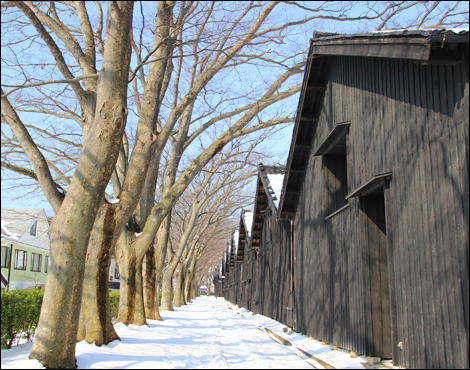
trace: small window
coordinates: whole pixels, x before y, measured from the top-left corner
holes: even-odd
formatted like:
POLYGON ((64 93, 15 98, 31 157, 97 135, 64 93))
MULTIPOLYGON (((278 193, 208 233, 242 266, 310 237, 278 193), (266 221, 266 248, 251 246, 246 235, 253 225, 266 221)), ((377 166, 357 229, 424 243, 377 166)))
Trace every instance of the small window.
POLYGON ((5 246, 2 246, 1 249, 1 267, 4 268, 9 268, 10 262, 10 248, 5 246))
POLYGON ((336 124, 319 146, 315 150, 313 156, 322 156, 323 170, 324 174, 325 202, 326 200, 325 211, 326 215, 330 215, 343 208, 348 204, 346 197, 348 193, 347 168, 347 140, 350 124, 349 122, 345 122, 336 124))
POLYGON ((42 256, 41 254, 33 253, 32 252, 31 259, 31 271, 38 272, 42 271, 41 270, 42 256))
POLYGON ((116 279, 120 279, 120 274, 118 268, 118 267, 115 268, 114 277, 116 279))
POLYGON ((49 256, 45 256, 45 273, 49 272, 48 271, 49 256))
POLYGON ((30 230, 30 235, 35 236, 36 236, 37 226, 37 221, 33 221, 35 222, 31 225, 30 230))
POLYGON ((14 268, 18 270, 26 270, 27 260, 27 252, 22 250, 18 250, 18 248, 15 252, 15 264, 14 268))

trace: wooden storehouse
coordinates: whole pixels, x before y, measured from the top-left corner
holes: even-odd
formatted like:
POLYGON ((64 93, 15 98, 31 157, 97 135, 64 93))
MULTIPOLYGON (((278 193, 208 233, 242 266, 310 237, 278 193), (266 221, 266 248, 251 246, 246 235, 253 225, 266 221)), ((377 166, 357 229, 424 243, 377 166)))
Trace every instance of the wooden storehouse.
POLYGON ((251 246, 253 256, 251 292, 253 305, 251 310, 285 323, 292 324, 293 318, 293 298, 291 268, 291 222, 278 220, 278 211, 280 194, 285 171, 285 166, 266 166, 259 164, 258 172, 257 190, 255 200, 251 246), (276 188, 275 181, 280 183, 276 188))
POLYGON ((221 295, 234 304, 245 307, 249 306, 250 302, 248 298, 250 295, 248 291, 249 289, 248 285, 249 281, 242 277, 247 273, 243 271, 245 266, 243 263, 244 259, 249 252, 251 231, 252 212, 247 210, 241 210, 239 226, 233 231, 231 239, 227 247, 227 251, 224 255, 224 259, 221 266, 224 266, 222 291, 221 295))
POLYGON ((260 164, 258 168, 258 178, 254 212, 243 211, 240 220, 238 245, 234 243, 237 248, 231 248, 231 252, 237 250, 233 257, 234 264, 226 264, 228 269, 225 273, 223 296, 232 303, 246 308, 251 311, 265 315, 293 326, 294 314, 293 305, 294 301, 293 292, 291 229, 291 221, 279 221, 278 214, 279 198, 285 172, 285 166, 265 166, 260 164))
POLYGON ((468 30, 417 30, 364 33, 349 35, 315 34, 310 47, 279 209, 279 219, 293 222, 294 274, 296 330, 314 337, 369 356, 393 359, 395 364, 411 368, 468 368, 469 288, 469 99, 468 30))
POLYGON ((226 257, 226 253, 224 251, 224 255, 222 261, 219 266, 218 271, 214 274, 213 278, 214 288, 214 293, 215 297, 223 297, 224 282, 225 278, 224 272, 225 268, 224 263, 226 257))
POLYGON ((266 182, 267 167, 260 169, 251 243, 243 258, 246 268, 235 273, 240 282, 250 278, 249 289, 223 288, 222 295, 234 303, 251 304, 251 310, 274 318, 302 333, 368 356, 393 359, 394 364, 410 368, 468 368, 469 298, 469 74, 468 53, 469 31, 455 30, 403 30, 343 35, 315 33, 311 43, 279 205, 274 200, 266 182))
POLYGON ((227 256, 225 276, 224 283, 224 297, 229 301, 236 305, 237 304, 238 290, 238 285, 240 280, 239 275, 238 267, 235 263, 234 246, 234 239, 232 234, 230 241, 227 245, 227 256))

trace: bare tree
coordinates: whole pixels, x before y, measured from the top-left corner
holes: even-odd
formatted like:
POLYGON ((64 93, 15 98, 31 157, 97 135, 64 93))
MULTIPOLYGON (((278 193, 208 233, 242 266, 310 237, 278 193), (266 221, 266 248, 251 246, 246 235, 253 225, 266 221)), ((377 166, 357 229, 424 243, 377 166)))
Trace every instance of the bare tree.
POLYGON ((74 352, 77 335, 100 345, 116 338, 106 309, 109 259, 116 246, 123 280, 120 315, 124 322, 144 324, 141 261, 153 244, 158 230, 164 230, 155 247, 155 260, 160 264, 166 245, 165 227, 171 224, 171 210, 190 183, 211 159, 234 139, 279 124, 291 122, 293 109, 284 109, 281 103, 299 92, 306 45, 300 47, 294 38, 299 26, 311 24, 317 19, 336 21, 365 21, 380 29, 389 26, 442 26, 457 25, 468 20, 468 14, 460 10, 461 3, 396 2, 376 3, 358 3, 362 9, 352 8, 350 3, 325 2, 314 8, 295 2, 242 3, 175 1, 138 4, 139 11, 134 13, 134 2, 109 2, 105 12, 101 2, 42 2, 4 1, 2 6, 2 173, 12 171, 37 183, 56 214, 51 224, 51 264, 39 326, 31 355, 47 367, 75 367, 74 352), (166 148, 171 151, 162 192, 155 203, 161 160, 166 148), (418 15, 406 25, 398 24, 403 12, 415 9, 418 15), (191 152, 193 159, 182 169, 181 159, 183 152, 191 152), (249 80, 260 68, 270 71, 255 81, 249 80), (69 129, 71 123, 80 127, 78 141, 75 130, 69 129), (105 199, 106 191, 118 200, 111 202, 105 199), (207 134, 213 126, 215 134, 207 134))
MULTIPOLYGON (((63 367, 72 368, 76 366, 74 358, 78 317, 84 271, 84 261, 91 230, 105 189, 113 171, 126 122, 127 111, 127 73, 130 60, 130 40, 129 35, 132 23, 133 2, 111 3, 108 10, 108 28, 100 78, 84 88, 77 82, 70 83, 82 108, 87 133, 82 155, 66 195, 61 190, 53 180, 47 162, 39 149, 35 144, 19 116, 2 90, 2 121, 6 122, 34 167, 34 173, 46 197, 56 213, 49 230, 51 242, 51 262, 46 284, 47 288, 44 297, 44 302, 31 357, 39 360, 48 367, 63 367), (114 63, 119 59, 123 63, 114 63)), ((41 21, 42 14, 34 5, 21 2, 13 2, 21 10, 52 53, 57 67, 66 79, 73 80, 73 76, 58 46, 41 21)), ((95 73, 94 50, 87 49, 85 53, 81 52, 80 59, 88 74, 95 73)), ((68 31, 57 30, 60 36, 67 37, 68 31)))
POLYGON ((203 195, 198 198, 194 197, 191 206, 191 211, 198 211, 197 222, 183 222, 178 247, 184 247, 183 254, 178 260, 176 255, 173 262, 167 266, 163 275, 162 309, 172 310, 171 299, 172 286, 171 279, 176 267, 175 262, 180 264, 180 272, 173 301, 178 308, 184 300, 184 291, 183 286, 186 279, 186 271, 191 265, 193 257, 202 253, 209 238, 213 238, 215 234, 226 234, 230 229, 226 227, 220 227, 228 220, 235 221, 232 216, 239 209, 250 203, 251 197, 247 195, 245 189, 255 174, 252 167, 247 169, 243 163, 239 166, 231 166, 220 182, 220 176, 211 189, 206 189, 203 195), (245 167, 244 171, 237 175, 237 170, 245 167), (205 209, 198 206, 208 204, 205 209))
POLYGON ((175 253, 163 272, 162 299, 162 310, 173 310, 172 305, 172 277, 175 270, 182 257, 191 243, 191 239, 197 239, 208 225, 207 225, 197 232, 198 221, 202 215, 206 215, 205 220, 208 224, 214 221, 214 217, 220 217, 219 213, 227 209, 228 197, 235 197, 235 193, 241 191, 246 184, 254 175, 253 167, 247 168, 253 149, 258 145, 259 141, 254 139, 251 147, 244 151, 240 150, 238 146, 232 146, 231 150, 216 156, 200 175, 197 180, 197 186, 192 193, 190 204, 186 207, 186 211, 182 221, 182 229, 175 253))

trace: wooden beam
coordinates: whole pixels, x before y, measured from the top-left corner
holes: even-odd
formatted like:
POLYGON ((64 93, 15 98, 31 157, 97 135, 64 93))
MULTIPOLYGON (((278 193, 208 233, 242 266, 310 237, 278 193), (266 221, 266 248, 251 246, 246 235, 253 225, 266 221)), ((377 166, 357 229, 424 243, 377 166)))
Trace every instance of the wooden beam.
POLYGON ((310 141, 300 140, 298 141, 296 141, 295 146, 298 147, 303 147, 307 148, 311 147, 311 143, 310 141))
POLYGON ((316 113, 312 113, 308 114, 302 114, 300 118, 300 121, 317 121, 318 119, 318 114, 316 113))
POLYGON ((304 166, 294 165, 293 167, 292 165, 289 171, 289 172, 298 173, 302 173, 306 172, 306 170, 304 166))
POLYGON ((293 187, 287 187, 285 191, 286 196, 287 195, 290 194, 294 194, 296 195, 300 194, 300 190, 301 190, 300 188, 296 186, 291 186, 293 187))
POLYGON ((314 83, 309 83, 307 86, 307 90, 310 91, 324 91, 325 89, 325 85, 324 83, 316 82, 312 82, 314 83))

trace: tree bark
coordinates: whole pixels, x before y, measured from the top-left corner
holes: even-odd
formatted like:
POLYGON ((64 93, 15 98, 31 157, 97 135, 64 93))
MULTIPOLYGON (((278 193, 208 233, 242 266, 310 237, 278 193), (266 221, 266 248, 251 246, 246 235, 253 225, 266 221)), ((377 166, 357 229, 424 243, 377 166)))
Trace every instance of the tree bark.
POLYGON ((131 324, 140 325, 146 325, 143 300, 142 281, 142 261, 137 258, 135 251, 135 245, 136 237, 133 232, 126 229, 122 234, 117 244, 116 249, 117 260, 121 277, 120 288, 119 312, 116 322, 121 322, 127 325, 131 324))
POLYGON ((184 293, 185 295, 185 299, 187 303, 191 303, 190 294, 190 274, 189 272, 185 282, 185 289, 184 293))
POLYGON ((187 305, 187 302, 185 296, 185 284, 187 280, 188 274, 188 272, 186 268, 185 271, 183 279, 181 286, 181 290, 180 294, 181 298, 181 305, 187 305))
MULTIPOLYGON (((159 229, 157 233, 154 262, 155 264, 155 283, 157 286, 162 276, 163 267, 166 256, 167 248, 169 237, 169 233, 171 225, 171 211, 166 217, 159 229)), ((155 317, 159 317, 162 321, 159 311, 160 304, 158 294, 155 297, 155 303, 154 307, 155 311, 155 317)))
POLYGON ((36 337, 29 357, 37 360, 47 368, 76 368, 75 351, 78 329, 87 247, 97 212, 116 162, 127 115, 127 81, 130 58, 130 35, 133 13, 133 2, 111 2, 108 9, 108 23, 105 50, 103 60, 103 67, 98 81, 96 110, 93 125, 67 194, 58 212, 53 219, 49 231, 51 242, 51 261, 36 337))
POLYGON ((136 273, 135 284, 135 303, 134 320, 132 323, 136 325, 147 325, 145 313, 143 293, 142 272, 142 259, 137 259, 136 273))
POLYGON ((183 286, 184 282, 185 268, 181 265, 180 269, 176 284, 175 291, 173 299, 173 307, 181 307, 182 303, 182 294, 184 294, 184 288, 183 286))
POLYGON ((192 298, 194 297, 192 290, 192 288, 196 267, 197 257, 197 253, 195 253, 192 258, 191 263, 191 268, 190 266, 187 282, 186 300, 188 303, 192 302, 192 298))
POLYGON ((142 264, 143 286, 143 291, 145 314, 147 319, 159 320, 161 321, 162 319, 159 313, 158 304, 158 297, 156 293, 156 283, 157 285, 156 277, 155 254, 155 247, 151 247, 144 257, 144 260, 142 264))
POLYGON ((162 297, 160 310, 167 311, 174 311, 172 303, 172 295, 173 291, 172 280, 174 269, 169 266, 168 267, 164 272, 163 274, 162 285, 162 297))
POLYGON ((109 235, 112 235, 109 230, 111 217, 113 211, 114 205, 106 204, 102 204, 98 213, 89 242, 85 268, 84 285, 82 295, 82 302, 80 312, 80 318, 77 341, 86 340, 89 344, 94 343, 98 346, 109 343, 114 340, 120 339, 113 327, 110 315, 108 284, 108 277, 112 244, 109 240, 109 235))

